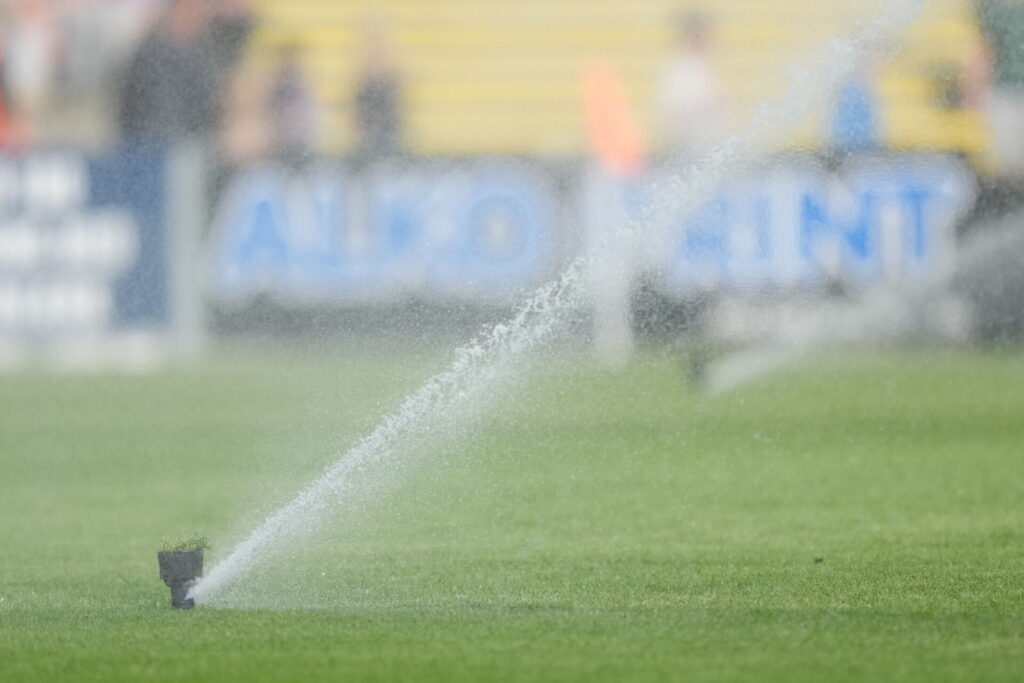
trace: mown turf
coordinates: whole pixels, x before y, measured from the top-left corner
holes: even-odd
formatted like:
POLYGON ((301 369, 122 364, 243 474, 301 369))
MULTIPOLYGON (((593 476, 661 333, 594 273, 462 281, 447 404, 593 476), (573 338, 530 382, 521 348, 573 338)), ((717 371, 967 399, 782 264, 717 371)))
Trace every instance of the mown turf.
POLYGON ((353 441, 438 363, 434 360, 355 353, 335 360, 232 355, 204 365, 145 376, 4 376, 0 386, 0 681, 105 680, 537 680, 1020 681, 1024 672, 1024 354, 905 352, 819 360, 709 402, 684 387, 676 360, 651 354, 618 371, 562 359, 545 360, 499 403, 472 436, 410 468, 358 521, 332 518, 317 533, 272 559, 238 585, 238 602, 298 609, 168 609, 153 552, 170 535, 206 534, 214 544, 213 559, 353 441))

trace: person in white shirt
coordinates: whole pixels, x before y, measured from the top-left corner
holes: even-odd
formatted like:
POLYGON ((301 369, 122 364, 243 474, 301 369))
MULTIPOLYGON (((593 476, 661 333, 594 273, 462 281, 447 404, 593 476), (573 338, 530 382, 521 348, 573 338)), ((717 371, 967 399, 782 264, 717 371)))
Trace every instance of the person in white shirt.
POLYGON ((676 21, 674 46, 662 66, 657 91, 660 134, 667 151, 679 156, 692 156, 698 154, 720 135, 723 127, 723 102, 713 52, 710 21, 703 13, 691 12, 680 16, 676 21))

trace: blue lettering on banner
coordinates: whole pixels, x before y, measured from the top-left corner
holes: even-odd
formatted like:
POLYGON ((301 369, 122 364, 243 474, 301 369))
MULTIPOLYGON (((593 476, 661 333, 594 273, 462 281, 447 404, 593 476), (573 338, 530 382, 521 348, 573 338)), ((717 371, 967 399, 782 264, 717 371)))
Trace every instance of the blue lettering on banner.
POLYGON ((550 273, 556 251, 556 214, 552 188, 540 175, 513 164, 466 164, 447 168, 379 169, 364 176, 351 175, 326 166, 295 175, 270 166, 242 174, 225 195, 217 214, 213 241, 214 295, 223 301, 238 301, 264 291, 289 300, 312 302, 344 302, 377 300, 409 293, 451 297, 504 297, 540 283, 550 273))
POLYGON ((913 277, 933 270, 952 255, 955 223, 969 207, 974 197, 974 177, 961 162, 945 157, 868 158, 848 165, 837 175, 810 163, 789 163, 725 185, 712 200, 691 213, 680 211, 672 249, 660 267, 670 290, 681 292, 703 289, 766 289, 815 287, 836 278, 854 285, 866 285, 893 278, 913 277))
MULTIPOLYGON (((218 206, 211 247, 213 296, 224 302, 242 301, 264 292, 295 303, 364 302, 411 296, 478 299, 503 298, 537 285, 552 274, 568 232, 552 182, 533 168, 514 163, 459 162, 446 165, 428 162, 408 167, 382 168, 360 175, 327 165, 296 173, 271 166, 250 170, 237 178, 218 206)), ((952 255, 954 224, 974 199, 974 177, 960 161, 940 155, 897 155, 849 162, 837 173, 808 158, 787 160, 723 185, 711 199, 695 209, 678 211, 669 221, 665 246, 647 265, 661 273, 669 293, 685 294, 699 289, 766 290, 818 288, 837 279, 858 286, 929 272, 952 255)), ((650 188, 672 184, 651 182, 650 188)))

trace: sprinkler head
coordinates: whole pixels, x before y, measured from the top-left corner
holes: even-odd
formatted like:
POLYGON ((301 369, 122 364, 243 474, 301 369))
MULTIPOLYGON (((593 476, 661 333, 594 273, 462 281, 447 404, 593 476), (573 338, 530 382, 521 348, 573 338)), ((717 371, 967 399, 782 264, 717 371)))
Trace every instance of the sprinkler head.
POLYGON ((203 549, 181 550, 158 551, 158 561, 161 579, 171 589, 171 607, 178 609, 191 609, 194 605, 194 601, 190 598, 186 599, 186 595, 191 588, 202 575, 203 561, 203 549))

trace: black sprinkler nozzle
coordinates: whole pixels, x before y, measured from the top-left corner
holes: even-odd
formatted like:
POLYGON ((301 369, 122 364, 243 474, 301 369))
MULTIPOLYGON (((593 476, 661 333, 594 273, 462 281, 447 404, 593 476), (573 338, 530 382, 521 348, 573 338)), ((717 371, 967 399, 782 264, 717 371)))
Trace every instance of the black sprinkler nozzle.
POLYGON ((188 592, 202 575, 203 565, 203 549, 180 551, 158 551, 158 561, 161 579, 171 589, 171 607, 177 609, 191 609, 194 605, 194 601, 190 598, 186 598, 188 592))

